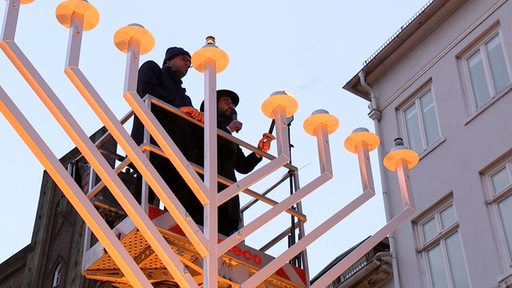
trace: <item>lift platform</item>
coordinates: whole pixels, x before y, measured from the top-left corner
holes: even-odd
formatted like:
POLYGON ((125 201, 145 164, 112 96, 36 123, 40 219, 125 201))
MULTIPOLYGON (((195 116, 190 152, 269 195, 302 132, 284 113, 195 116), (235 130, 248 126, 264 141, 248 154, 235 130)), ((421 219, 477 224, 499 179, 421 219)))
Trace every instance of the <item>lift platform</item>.
MULTIPOLYGON (((150 281, 157 287, 179 287, 173 280, 172 276, 147 242, 129 218, 126 218, 113 229, 116 235, 150 281)), ((226 288, 231 287, 237 287, 250 276, 274 259, 274 257, 244 244, 239 243, 219 258, 218 287, 226 288)), ((153 206, 149 206, 149 217, 162 234, 188 270, 191 275, 200 286, 203 281, 202 260, 181 229, 172 218, 169 213, 153 206)), ((85 252, 83 267, 83 275, 87 278, 101 281, 113 287, 131 287, 116 264, 103 247, 99 241, 85 252)), ((290 264, 285 265, 256 287, 274 288, 294 288, 307 287, 306 275, 304 270, 290 264)), ((224 240, 223 236, 219 234, 219 241, 224 240)))
MULTIPOLYGON (((85 159, 81 157, 74 162, 77 181, 81 183, 82 189, 95 207, 148 280, 155 287, 179 287, 170 272, 146 240, 143 234, 130 219, 118 202, 85 159)), ((246 245, 243 240, 218 258, 217 288, 238 287, 275 259, 272 255, 267 254, 268 249, 288 236, 288 245, 295 235, 302 236, 300 228, 304 220, 300 208, 289 212, 295 225, 278 235, 260 250, 246 245)), ((203 258, 168 212, 148 204, 145 199, 142 206, 155 226, 180 260, 199 287, 203 286, 205 271, 203 258)), ((101 243, 95 240, 91 230, 87 228, 84 239, 84 255, 82 261, 82 273, 85 278, 100 281, 99 288, 121 287, 132 287, 130 283, 114 260, 101 243)), ((108 131, 94 143, 128 189, 134 196, 149 190, 146 182, 144 187, 139 187, 134 170, 129 167, 130 159, 117 153, 117 144, 111 137, 108 131)), ((306 252, 298 252, 298 256, 278 269, 254 287, 275 288, 279 287, 292 288, 309 287, 306 252)), ((297 173, 289 173, 290 164, 285 165, 286 172, 278 182, 265 192, 259 193, 246 188, 244 192, 249 194, 255 198, 240 209, 242 213, 258 200, 273 205, 277 203, 265 195, 287 179, 293 179, 296 184, 297 173)), ((233 137, 227 137, 239 145, 253 151, 258 148, 233 137)), ((161 153, 160 149, 154 149, 149 145, 141 145, 142 152, 148 149, 155 153, 161 153)), ((167 107, 175 113, 181 113, 178 109, 167 107)), ((218 241, 222 241, 226 238, 219 234, 218 241)), ((125 122, 132 115, 128 115, 121 122, 125 122)), ((137 202, 145 198, 141 195, 137 202)))

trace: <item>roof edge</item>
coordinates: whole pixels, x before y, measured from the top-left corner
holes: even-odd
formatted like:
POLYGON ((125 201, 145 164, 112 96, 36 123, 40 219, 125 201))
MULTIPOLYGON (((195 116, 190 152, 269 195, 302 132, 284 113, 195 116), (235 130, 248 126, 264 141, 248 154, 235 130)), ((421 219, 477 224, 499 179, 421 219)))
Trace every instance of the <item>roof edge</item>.
POLYGON ((361 84, 359 76, 362 71, 366 77, 366 81, 377 80, 388 70, 397 63, 402 57, 410 52, 415 47, 424 40, 455 11, 464 4, 468 0, 432 0, 427 3, 409 20, 363 63, 363 66, 342 88, 370 102, 371 100, 369 93, 361 84))

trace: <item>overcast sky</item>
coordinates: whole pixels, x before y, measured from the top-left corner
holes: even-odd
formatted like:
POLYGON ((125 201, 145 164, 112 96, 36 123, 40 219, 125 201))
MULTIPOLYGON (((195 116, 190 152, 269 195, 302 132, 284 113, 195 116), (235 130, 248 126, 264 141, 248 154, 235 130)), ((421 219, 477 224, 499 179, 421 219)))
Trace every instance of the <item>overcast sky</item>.
MULTIPOLYGON (((130 110, 122 97, 126 56, 113 45, 113 35, 119 29, 131 23, 141 24, 152 33, 156 41, 154 49, 141 57, 141 63, 152 59, 161 64, 166 48, 180 45, 192 54, 204 45, 206 36, 214 35, 217 45, 230 56, 229 66, 217 76, 217 87, 235 90, 242 97, 237 110, 244 127, 236 136, 255 145, 271 121, 263 115, 260 108, 264 100, 275 91, 286 90, 293 94, 300 104, 291 126, 292 163, 299 168, 300 186, 304 186, 319 175, 316 139, 302 130, 303 121, 315 110, 324 108, 340 120, 340 128, 330 136, 330 144, 334 178, 302 201, 304 212, 308 217, 306 232, 311 231, 362 192, 356 155, 345 150, 342 143, 354 128, 365 127, 373 132, 373 123, 368 117, 368 102, 342 89, 343 85, 362 68, 362 63, 429 1, 423 0, 304 1, 300 0, 220 1, 178 1, 164 0, 148 1, 118 0, 100 1, 90 0, 102 16, 97 27, 84 33, 79 67, 119 119, 130 110)), ((0 179, 2 183, 0 207, 0 263, 30 243, 40 191, 43 168, 3 116, 0 116, 0 133, 2 141, 0 152, 0 179)), ((21 7, 15 40, 23 51, 87 133, 91 134, 103 126, 63 73, 69 32, 55 18, 55 8, 61 1, 36 1, 21 7)), ((380 228, 385 222, 376 151, 372 155, 374 177, 378 192, 376 196, 308 248, 311 278, 335 257, 380 228)), ((7 92, 58 157, 64 156, 74 145, 2 52, 0 52, 0 86, 7 92)), ((204 75, 191 68, 183 83, 197 108, 204 97, 204 75)), ((247 240, 247 244, 257 248, 267 241, 265 237, 273 229, 266 227, 247 240)), ((287 183, 270 196, 278 200, 290 193, 287 183)), ((254 187, 258 192, 269 186, 279 174, 264 180, 254 187)), ((250 213, 257 214, 268 207, 258 206, 250 213)), ((270 252, 278 254, 284 247, 279 247, 270 252)), ((3 1, 4 11, 9 2, 3 1)), ((275 154, 275 145, 269 152, 275 154)))

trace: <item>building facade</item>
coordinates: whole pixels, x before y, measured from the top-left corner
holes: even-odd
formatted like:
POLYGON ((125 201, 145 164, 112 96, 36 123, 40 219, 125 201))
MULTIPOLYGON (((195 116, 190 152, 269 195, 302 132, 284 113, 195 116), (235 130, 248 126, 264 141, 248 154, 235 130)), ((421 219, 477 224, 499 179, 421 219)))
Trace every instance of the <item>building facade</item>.
MULTIPOLYGON (((393 148, 395 138, 402 138, 407 146, 419 153, 420 161, 410 174, 416 212, 413 218, 390 235, 390 245, 393 257, 394 287, 512 287, 512 134, 511 130, 512 90, 512 2, 504 0, 432 0, 368 60, 357 74, 345 84, 344 89, 369 101, 371 109, 369 116, 374 120, 376 133, 381 137, 380 160, 393 148)), ((386 169, 381 169, 381 175, 386 213, 389 219, 401 211, 402 205, 396 175, 386 169)))
MULTIPOLYGON (((99 287, 98 282, 82 277, 82 264, 85 224, 76 211, 49 175, 44 171, 31 243, 5 261, 0 264, 0 288, 41 287, 61 288, 66 287, 75 287, 86 288, 99 287)), ((75 177, 79 184, 82 177, 75 173, 79 170, 75 168, 81 163, 79 150, 75 148, 62 157, 60 161, 75 177)), ((92 141, 97 141, 106 131, 103 127, 91 136, 92 141)))
MULTIPOLYGON (((391 256, 388 239, 386 238, 379 243, 372 249, 352 265, 325 288, 392 288, 393 286, 392 276, 393 276, 391 256)), ((311 280, 311 284, 313 284, 330 269, 335 265, 344 259, 354 250, 370 237, 367 238, 350 248, 340 255, 335 258, 314 277, 311 280)))

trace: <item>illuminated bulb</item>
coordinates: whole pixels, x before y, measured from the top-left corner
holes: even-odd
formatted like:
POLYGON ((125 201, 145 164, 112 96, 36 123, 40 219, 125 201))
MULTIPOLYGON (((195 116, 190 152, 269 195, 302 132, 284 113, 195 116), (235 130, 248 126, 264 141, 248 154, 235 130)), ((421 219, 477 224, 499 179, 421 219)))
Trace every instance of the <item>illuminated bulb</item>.
POLYGON ((57 6, 55 13, 56 17, 60 24, 69 29, 71 26, 71 20, 73 15, 81 15, 83 18, 83 31, 87 31, 92 29, 96 27, 99 22, 100 16, 96 8, 91 4, 87 1, 83 0, 69 0, 63 2, 57 6))
POLYGON ((404 145, 402 137, 394 139, 395 145, 391 150, 385 157, 383 163, 386 168, 392 171, 396 171, 398 166, 402 163, 402 161, 406 164, 408 169, 411 169, 417 165, 419 161, 419 155, 415 151, 408 149, 404 145))
POLYGON ((306 119, 303 124, 303 128, 307 133, 311 135, 316 136, 316 130, 318 126, 323 125, 326 129, 328 134, 331 134, 336 131, 339 126, 339 120, 333 115, 329 114, 329 112, 323 109, 319 109, 314 111, 311 116, 306 119))
POLYGON ((142 25, 134 23, 135 24, 130 24, 116 31, 114 35, 114 42, 117 48, 124 53, 128 52, 130 41, 135 41, 139 43, 140 55, 145 54, 152 50, 155 44, 155 40, 151 33, 146 29, 142 25))
POLYGON ((200 72, 204 72, 206 68, 205 65, 207 61, 213 61, 215 64, 217 74, 225 70, 229 62, 229 58, 226 52, 219 48, 215 44, 215 38, 212 36, 206 36, 206 44, 200 49, 193 54, 191 59, 192 65, 196 70, 200 72))
POLYGON ((366 144, 369 151, 376 149, 380 143, 380 139, 379 136, 365 128, 358 128, 353 130, 352 134, 348 136, 345 140, 344 145, 345 149, 353 153, 358 154, 358 145, 366 144))
POLYGON ((298 103, 294 96, 286 91, 276 91, 270 95, 270 97, 265 100, 262 104, 261 109, 264 115, 272 119, 276 117, 275 113, 276 108, 279 107, 283 108, 285 111, 285 118, 288 118, 295 114, 298 108, 298 103))

